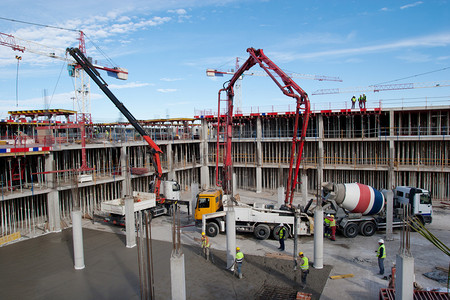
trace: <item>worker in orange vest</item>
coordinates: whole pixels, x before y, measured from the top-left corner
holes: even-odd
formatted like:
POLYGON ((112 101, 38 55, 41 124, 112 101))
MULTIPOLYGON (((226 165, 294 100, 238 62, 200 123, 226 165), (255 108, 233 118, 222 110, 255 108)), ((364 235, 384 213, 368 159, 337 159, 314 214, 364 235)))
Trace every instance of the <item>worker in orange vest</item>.
POLYGON ((334 217, 334 215, 330 215, 329 219, 330 221, 331 236, 331 240, 334 241, 335 241, 336 227, 336 221, 334 217))

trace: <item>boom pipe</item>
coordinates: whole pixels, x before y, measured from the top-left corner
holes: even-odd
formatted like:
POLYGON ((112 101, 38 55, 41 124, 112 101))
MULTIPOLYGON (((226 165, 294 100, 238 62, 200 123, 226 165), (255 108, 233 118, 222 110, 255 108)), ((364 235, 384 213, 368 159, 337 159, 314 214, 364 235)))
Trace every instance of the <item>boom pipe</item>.
POLYGON ((221 125, 220 102, 220 96, 221 92, 226 91, 227 95, 227 111, 225 124, 226 128, 225 137, 225 154, 224 161, 222 186, 225 194, 230 194, 232 171, 231 147, 232 131, 233 103, 234 93, 233 86, 243 73, 251 68, 258 63, 260 66, 277 85, 285 95, 296 99, 296 112, 290 162, 289 173, 286 191, 285 205, 292 206, 293 199, 303 152, 304 144, 310 113, 310 104, 307 93, 301 88, 283 71, 265 55, 262 49, 257 50, 253 48, 248 48, 247 51, 250 55, 246 62, 234 73, 227 86, 219 91, 218 131, 216 162, 216 184, 220 186, 218 179, 219 138, 219 134, 221 125), (302 106, 304 111, 301 134, 297 138, 300 111, 302 106), (281 84, 272 71, 282 80, 281 84))
POLYGON ((285 199, 285 205, 292 205, 295 189, 297 182, 300 164, 302 159, 302 155, 306 133, 310 112, 310 104, 307 93, 301 88, 282 70, 265 55, 262 49, 256 50, 250 47, 247 51, 272 79, 282 91, 285 95, 296 99, 296 112, 291 152, 290 163, 285 199), (297 138, 300 110, 302 105, 304 105, 304 112, 302 128, 300 139, 297 138), (272 73, 271 70, 276 73, 283 82, 283 86, 272 73), (294 166, 294 162, 296 158, 295 169, 294 166))
POLYGON ((154 165, 157 178, 155 188, 155 193, 158 200, 159 198, 160 185, 160 181, 162 174, 162 169, 159 156, 162 152, 158 145, 154 142, 146 132, 142 126, 122 103, 117 98, 109 89, 106 83, 95 68, 85 56, 78 48, 67 48, 66 52, 67 51, 77 62, 92 79, 119 110, 127 119, 130 123, 139 133, 149 145, 151 149, 153 160, 153 165, 154 165))

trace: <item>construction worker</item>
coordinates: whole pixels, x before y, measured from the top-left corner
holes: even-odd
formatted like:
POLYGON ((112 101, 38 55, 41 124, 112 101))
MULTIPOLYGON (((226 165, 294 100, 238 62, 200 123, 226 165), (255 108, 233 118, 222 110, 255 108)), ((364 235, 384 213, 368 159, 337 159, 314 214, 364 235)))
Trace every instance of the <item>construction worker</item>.
POLYGON ((238 277, 240 280, 242 277, 242 271, 241 269, 244 257, 244 254, 241 252, 239 247, 237 247, 236 250, 236 254, 235 263, 237 267, 238 277))
POLYGON ((278 248, 280 251, 284 251, 285 249, 285 240, 287 236, 286 228, 285 228, 283 223, 280 223, 279 228, 280 226, 280 229, 278 233, 279 237, 279 239, 280 247, 278 248))
POLYGON ((354 109, 355 108, 356 98, 353 94, 353 97, 351 99, 352 107, 350 108, 354 109))
POLYGON ((362 96, 362 105, 365 110, 366 107, 366 96, 364 93, 362 96))
POLYGON ((360 95, 358 99, 359 107, 361 110, 362 106, 362 95, 360 95))
POLYGON ((202 232, 202 237, 201 239, 202 243, 202 247, 203 255, 204 255, 206 260, 209 261, 210 244, 209 239, 205 234, 205 232, 202 232))
POLYGON ((389 277, 389 281, 388 288, 395 288, 395 279, 396 269, 396 265, 394 262, 393 265, 391 269, 391 275, 389 277))
POLYGON ((324 237, 328 238, 329 236, 330 238, 330 216, 332 215, 328 214, 327 215, 324 220, 324 237))
POLYGON ((303 252, 299 252, 298 255, 298 263, 300 266, 302 273, 301 277, 302 283, 302 288, 304 289, 306 286, 306 279, 309 272, 309 259, 305 256, 303 252))
POLYGON ((384 260, 386 257, 386 251, 383 239, 379 239, 378 243, 379 245, 379 246, 376 252, 377 252, 378 263, 379 267, 379 275, 384 275, 384 260))
POLYGON ((334 217, 334 215, 330 215, 329 219, 330 221, 331 236, 331 240, 334 241, 335 241, 336 227, 336 221, 334 217))

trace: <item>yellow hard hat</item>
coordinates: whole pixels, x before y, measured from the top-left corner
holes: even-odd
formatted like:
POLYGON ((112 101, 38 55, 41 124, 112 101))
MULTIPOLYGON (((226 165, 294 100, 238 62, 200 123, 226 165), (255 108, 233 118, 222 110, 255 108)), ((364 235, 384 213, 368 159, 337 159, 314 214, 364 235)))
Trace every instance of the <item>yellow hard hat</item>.
POLYGON ((205 235, 205 232, 202 232, 202 235, 205 235))
POLYGON ((331 215, 332 218, 334 218, 334 215, 331 215))
POLYGON ((239 251, 240 249, 240 247, 236 247, 236 251, 239 251))
POLYGON ((299 256, 303 255, 303 252, 299 252, 298 254, 299 256))

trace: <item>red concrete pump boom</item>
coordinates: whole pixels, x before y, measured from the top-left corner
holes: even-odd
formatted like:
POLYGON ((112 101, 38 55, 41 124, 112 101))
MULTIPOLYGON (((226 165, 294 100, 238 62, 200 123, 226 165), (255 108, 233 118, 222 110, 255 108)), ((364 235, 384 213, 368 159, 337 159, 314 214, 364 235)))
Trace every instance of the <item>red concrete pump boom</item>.
POLYGON ((160 159, 160 155, 162 152, 158 145, 151 139, 142 126, 127 109, 108 88, 106 83, 95 68, 78 48, 67 48, 67 51, 93 80, 106 95, 115 105, 127 119, 130 123, 140 134, 148 144, 150 147, 150 151, 152 155, 152 162, 154 166, 156 178, 153 192, 156 194, 156 200, 162 202, 165 200, 160 197, 160 188, 162 173, 162 169, 160 159))
POLYGON ((291 152, 289 172, 286 190, 285 205, 291 207, 298 176, 310 113, 310 103, 307 93, 301 88, 283 71, 264 54, 262 49, 257 50, 253 48, 248 48, 247 51, 250 56, 247 60, 236 72, 225 87, 219 91, 218 108, 218 119, 216 165, 216 184, 222 187, 225 194, 232 195, 232 150, 231 146, 232 136, 233 112, 234 85, 240 76, 251 68, 258 63, 285 95, 296 99, 296 110, 291 152), (222 181, 219 180, 218 164, 219 158, 219 145, 225 145, 222 181), (226 101, 227 111, 225 115, 221 115, 220 110, 220 101, 226 101), (300 133, 298 136, 300 112, 303 109, 302 125, 300 133), (226 100, 221 100, 221 93, 225 91, 227 96, 226 100), (222 134, 224 138, 224 142, 220 144, 220 137, 222 134), (219 130, 223 128, 224 131, 219 130))

